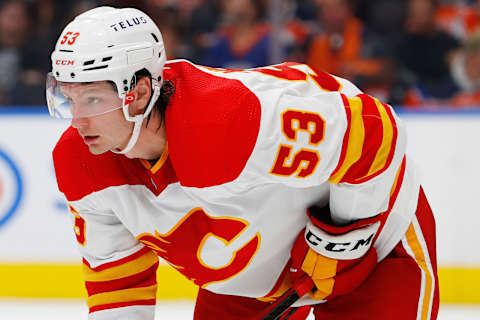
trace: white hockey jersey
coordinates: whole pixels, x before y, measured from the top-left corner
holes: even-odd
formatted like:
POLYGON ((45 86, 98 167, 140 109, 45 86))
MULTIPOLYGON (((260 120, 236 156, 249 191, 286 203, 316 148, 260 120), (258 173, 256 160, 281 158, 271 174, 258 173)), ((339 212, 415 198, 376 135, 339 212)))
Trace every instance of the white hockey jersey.
MULTIPOLYGON (((406 136, 404 127, 389 106, 361 92, 348 81, 313 69, 304 64, 290 63, 248 70, 216 69, 195 65, 183 59, 167 62, 163 77, 175 85, 176 90, 166 111, 166 130, 168 145, 158 162, 152 167, 148 161, 128 158, 110 152, 100 155, 92 155, 75 129, 69 127, 58 143, 53 154, 59 188, 65 195, 73 214, 76 234, 84 260, 85 278, 91 319, 153 319, 156 287, 155 272, 159 256, 190 280, 212 292, 259 298, 277 297, 284 288, 291 247, 307 221, 306 208, 314 203, 329 204, 334 221, 343 223, 377 215, 382 224, 374 243, 380 259, 384 258, 403 236, 416 209, 419 185, 411 163, 405 157, 406 136)), ((306 298, 301 303, 316 303, 306 298)))

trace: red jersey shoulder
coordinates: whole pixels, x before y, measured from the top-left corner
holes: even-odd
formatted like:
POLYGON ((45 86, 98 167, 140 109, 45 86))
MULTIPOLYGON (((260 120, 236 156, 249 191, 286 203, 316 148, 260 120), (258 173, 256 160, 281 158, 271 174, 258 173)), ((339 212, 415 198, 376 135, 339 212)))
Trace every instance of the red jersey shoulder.
POLYGON ((92 155, 75 128, 69 127, 62 136, 55 147, 53 153, 53 158, 57 182, 60 191, 64 193, 68 201, 73 201, 78 200, 91 193, 107 188, 111 186, 143 184, 145 180, 143 176, 145 170, 141 170, 141 165, 138 161, 134 161, 122 156, 109 152, 99 155, 92 155))
POLYGON ((210 74, 203 71, 194 65, 186 61, 178 61, 168 64, 165 73, 166 80, 171 80, 175 86, 175 93, 166 111, 166 129, 170 155, 174 169, 181 184, 185 186, 198 187, 205 187, 222 184, 233 180, 238 177, 244 168, 254 148, 260 127, 261 107, 258 97, 240 81, 210 74))

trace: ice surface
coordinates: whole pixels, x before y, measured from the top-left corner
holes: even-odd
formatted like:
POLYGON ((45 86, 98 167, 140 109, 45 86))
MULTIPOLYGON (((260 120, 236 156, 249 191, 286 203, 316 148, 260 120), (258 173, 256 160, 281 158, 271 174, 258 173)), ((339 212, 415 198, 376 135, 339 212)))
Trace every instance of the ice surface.
MULTIPOLYGON (((35 300, 13 299, 0 299, 0 319, 5 320, 29 320, 33 319, 38 320, 87 320, 87 308, 84 301, 72 300, 35 300)), ((164 319, 191 320, 193 316, 193 302, 189 301, 182 301, 178 302, 159 302, 157 306, 156 320, 164 319)), ((480 305, 465 306, 451 305, 446 305, 441 307, 438 320, 480 320, 480 305)), ((307 320, 313 320, 312 315, 307 320)))

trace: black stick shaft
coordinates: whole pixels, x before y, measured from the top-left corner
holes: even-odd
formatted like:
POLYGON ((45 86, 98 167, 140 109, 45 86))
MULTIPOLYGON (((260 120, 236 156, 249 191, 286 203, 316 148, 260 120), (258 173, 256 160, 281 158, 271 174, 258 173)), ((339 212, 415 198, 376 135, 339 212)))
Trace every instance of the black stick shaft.
POLYGON ((304 277, 297 281, 292 288, 287 291, 272 305, 263 313, 259 319, 264 320, 276 320, 280 318, 285 311, 289 308, 298 300, 302 297, 308 292, 315 289, 315 285, 312 279, 308 276, 304 276, 304 277))
POLYGON ((288 295, 283 298, 282 299, 280 303, 276 305, 273 309, 271 309, 269 313, 260 320, 277 320, 292 304, 300 298, 295 290, 292 290, 288 295))

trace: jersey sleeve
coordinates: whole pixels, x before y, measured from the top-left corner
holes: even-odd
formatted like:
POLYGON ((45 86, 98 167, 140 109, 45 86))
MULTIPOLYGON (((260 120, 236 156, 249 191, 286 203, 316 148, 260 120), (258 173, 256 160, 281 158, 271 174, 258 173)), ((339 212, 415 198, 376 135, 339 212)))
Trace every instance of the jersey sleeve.
POLYGON ((154 319, 157 286, 156 277, 156 270, 158 266, 158 257, 135 238, 110 208, 106 205, 101 191, 90 192, 88 188, 85 194, 80 192, 78 186, 80 177, 86 178, 89 174, 82 155, 82 145, 75 142, 76 138, 71 131, 67 131, 53 152, 54 162, 57 179, 60 190, 66 197, 70 211, 73 224, 73 229, 83 261, 83 272, 87 294, 87 303, 89 310, 89 319, 101 320, 108 319, 150 320, 154 319))
POLYGON ((293 92, 285 92, 274 105, 263 113, 262 141, 252 162, 267 171, 267 181, 281 183, 300 188, 317 186, 326 182, 330 182, 330 206, 333 219, 342 223, 374 216, 387 209, 391 190, 404 157, 406 140, 404 127, 394 113, 391 107, 366 94, 360 94, 350 97, 339 92, 325 92, 309 96, 299 96, 293 92))
POLYGON ((334 170, 329 177, 330 187, 330 206, 333 218, 340 222, 349 222, 353 220, 374 216, 387 210, 397 182, 404 171, 405 164, 406 132, 403 124, 390 106, 366 94, 361 94, 353 98, 342 97, 347 121, 347 125, 341 146, 340 157, 334 170))
POLYGON ((156 276, 156 270, 158 266, 158 257, 150 250, 137 241, 116 217, 113 213, 75 209, 83 207, 77 202, 69 205, 74 223, 74 229, 79 245, 80 252, 83 257, 83 272, 86 290, 88 295, 87 302, 89 309, 89 319, 131 319, 146 320, 154 319, 154 310, 157 287, 156 276))

